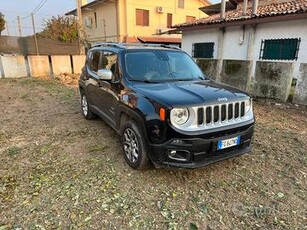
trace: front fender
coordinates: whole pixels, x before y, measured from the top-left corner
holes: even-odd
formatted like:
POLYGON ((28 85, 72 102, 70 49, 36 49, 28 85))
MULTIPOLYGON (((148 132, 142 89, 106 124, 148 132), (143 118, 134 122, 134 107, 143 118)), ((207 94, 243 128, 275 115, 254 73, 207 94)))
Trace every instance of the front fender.
POLYGON ((164 141, 166 134, 166 122, 160 120, 159 111, 162 106, 158 103, 146 98, 136 94, 132 94, 130 95, 123 95, 121 100, 122 104, 119 107, 119 114, 117 122, 120 126, 122 115, 125 114, 129 117, 135 120, 139 126, 142 130, 147 142, 154 143, 161 143, 164 141))

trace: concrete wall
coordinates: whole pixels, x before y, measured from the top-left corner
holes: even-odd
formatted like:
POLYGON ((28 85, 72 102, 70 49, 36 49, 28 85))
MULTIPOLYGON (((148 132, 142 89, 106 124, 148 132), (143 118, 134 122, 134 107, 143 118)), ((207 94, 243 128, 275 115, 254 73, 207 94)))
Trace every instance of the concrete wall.
POLYGON ((217 67, 218 63, 218 60, 216 59, 197 59, 196 62, 201 69, 205 74, 208 77, 214 80, 217 80, 219 77, 220 72, 219 74, 217 67))
POLYGON ((302 63, 300 67, 300 74, 297 80, 296 90, 295 91, 294 98, 293 102, 297 104, 306 105, 307 105, 307 65, 306 63, 302 63))
POLYGON ((238 88, 246 91, 248 88, 250 82, 249 77, 249 75, 251 67, 251 61, 233 60, 224 60, 223 63, 221 78, 221 82, 238 88))
POLYGON ((256 64, 256 68, 254 86, 254 90, 253 95, 264 98, 270 98, 277 99, 283 101, 287 101, 289 94, 293 77, 294 63, 286 63, 268 62, 258 61, 256 64))
POLYGON ((73 73, 78 74, 80 74, 83 67, 84 67, 86 56, 84 55, 74 55, 73 57, 72 55, 73 65, 73 73))
POLYGON ((51 75, 50 74, 50 67, 49 60, 48 56, 28 56, 27 58, 28 60, 30 72, 30 75, 34 77, 45 76, 51 75))
POLYGON ((72 56, 66 55, 58 55, 52 56, 40 55, 42 56, 31 55, 26 57, 19 55, 2 55, 0 58, 0 78, 16 78, 28 76, 36 77, 43 76, 47 76, 52 74, 59 75, 65 73, 71 73, 80 74, 81 70, 84 66, 86 55, 76 55, 72 56))
POLYGON ((72 73, 71 60, 69 55, 53 55, 52 57, 51 55, 52 67, 52 73, 55 75, 59 75, 65 73, 72 73))
POLYGON ((1 77, 9 78, 13 78, 24 77, 28 76, 26 63, 25 58, 26 57, 22 56, 18 55, 19 56, 0 56, 3 70, 1 71, 3 76, 1 77))

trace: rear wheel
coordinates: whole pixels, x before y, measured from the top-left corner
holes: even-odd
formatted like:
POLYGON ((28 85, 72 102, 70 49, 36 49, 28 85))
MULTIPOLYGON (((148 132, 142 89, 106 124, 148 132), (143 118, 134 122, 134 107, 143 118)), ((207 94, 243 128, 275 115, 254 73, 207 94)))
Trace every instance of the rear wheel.
POLYGON ((131 121, 127 121, 129 122, 126 122, 122 130, 122 139, 123 145, 124 157, 129 166, 137 170, 141 170, 150 168, 151 165, 148 156, 148 154, 145 142, 140 130, 137 125, 133 122, 131 121))
POLYGON ((90 109, 88 101, 86 95, 83 93, 81 93, 81 110, 84 117, 89 120, 96 118, 96 116, 90 109))

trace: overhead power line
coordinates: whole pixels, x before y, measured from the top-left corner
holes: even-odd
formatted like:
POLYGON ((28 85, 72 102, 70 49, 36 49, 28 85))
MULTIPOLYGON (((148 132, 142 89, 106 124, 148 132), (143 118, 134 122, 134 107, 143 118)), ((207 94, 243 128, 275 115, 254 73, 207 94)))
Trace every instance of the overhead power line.
POLYGON ((31 17, 31 14, 34 14, 38 12, 44 5, 47 1, 48 0, 41 0, 40 2, 36 7, 30 14, 26 16, 21 18, 22 20, 27 18, 31 17))
POLYGON ((36 9, 34 9, 32 13, 34 14, 40 10, 44 5, 47 1, 48 0, 42 0, 38 6, 37 5, 36 9))

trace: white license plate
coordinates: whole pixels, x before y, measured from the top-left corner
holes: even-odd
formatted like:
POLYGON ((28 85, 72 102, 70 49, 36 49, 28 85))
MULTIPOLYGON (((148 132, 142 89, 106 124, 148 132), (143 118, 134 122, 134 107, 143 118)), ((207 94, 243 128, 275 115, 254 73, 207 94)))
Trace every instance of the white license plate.
POLYGON ((219 150, 231 147, 236 146, 240 144, 241 136, 237 136, 239 137, 236 137, 224 140, 219 140, 218 143, 217 149, 219 150))

